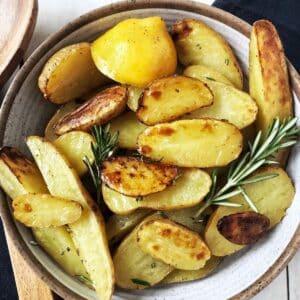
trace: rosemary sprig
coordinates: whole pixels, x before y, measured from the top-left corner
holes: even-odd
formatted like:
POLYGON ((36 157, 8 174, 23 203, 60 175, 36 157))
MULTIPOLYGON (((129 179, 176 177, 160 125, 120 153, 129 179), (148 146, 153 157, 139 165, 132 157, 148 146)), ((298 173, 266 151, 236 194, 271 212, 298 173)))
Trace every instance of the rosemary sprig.
POLYGON ((110 130, 110 124, 108 124, 104 127, 99 125, 93 126, 91 131, 93 136, 95 140, 95 144, 91 144, 92 150, 95 160, 92 164, 87 156, 84 157, 83 161, 87 167, 97 193, 97 202, 100 203, 101 195, 101 165, 103 161, 112 155, 117 149, 117 145, 119 133, 117 132, 111 135, 110 130))
POLYGON ((297 117, 293 118, 288 118, 281 122, 278 117, 273 121, 264 139, 262 139, 262 132, 259 131, 253 143, 249 143, 249 150, 243 155, 241 159, 232 163, 228 172, 225 184, 217 190, 218 178, 216 170, 213 171, 211 175, 212 179, 212 187, 204 205, 199 209, 195 215, 195 218, 199 217, 204 210, 211 205, 232 206, 237 207, 241 206, 241 204, 228 201, 227 199, 236 195, 241 194, 246 202, 253 211, 258 211, 255 205, 242 187, 244 185, 270 179, 276 177, 278 174, 272 174, 257 176, 245 179, 263 165, 279 164, 272 156, 281 149, 289 147, 297 143, 297 139, 299 131, 297 124, 297 117))

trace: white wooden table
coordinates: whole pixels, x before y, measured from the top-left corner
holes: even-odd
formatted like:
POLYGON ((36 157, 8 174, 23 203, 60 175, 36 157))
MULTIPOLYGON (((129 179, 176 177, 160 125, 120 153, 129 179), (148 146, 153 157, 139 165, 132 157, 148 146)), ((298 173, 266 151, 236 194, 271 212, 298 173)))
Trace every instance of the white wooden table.
MULTIPOLYGON (((39 0, 39 10, 36 28, 28 51, 27 56, 46 38, 52 33, 56 31, 69 21, 97 7, 114 2, 113 0, 39 0)), ((272 283, 256 296, 252 299, 259 300, 300 300, 300 250, 294 258, 289 265, 272 283)), ((202 0, 203 3, 210 4, 214 1, 211 0, 202 0)))

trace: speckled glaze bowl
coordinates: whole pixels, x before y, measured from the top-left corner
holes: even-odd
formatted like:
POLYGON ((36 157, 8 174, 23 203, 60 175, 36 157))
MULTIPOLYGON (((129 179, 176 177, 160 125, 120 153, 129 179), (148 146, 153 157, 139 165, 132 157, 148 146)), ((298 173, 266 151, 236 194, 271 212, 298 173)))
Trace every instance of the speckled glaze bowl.
MULTIPOLYGON (((62 47, 69 44, 82 41, 91 41, 115 24, 124 19, 132 17, 144 17, 152 15, 161 15, 169 26, 174 21, 184 18, 195 18, 205 22, 223 35, 233 48, 246 75, 248 67, 248 38, 251 26, 233 15, 218 9, 191 1, 180 1, 164 0, 145 1, 141 0, 121 2, 97 9, 78 18, 47 39, 31 56, 26 62, 16 77, 7 94, 2 107, 0 118, 0 144, 14 146, 29 155, 24 140, 26 136, 34 134, 43 134, 43 130, 47 122, 55 110, 55 106, 44 100, 37 86, 37 78, 44 64, 53 53, 62 47)), ((283 221, 263 239, 254 245, 225 259, 216 271, 210 276, 202 280, 192 282, 156 287, 141 291, 135 291, 115 290, 114 299, 141 299, 145 300, 182 299, 247 299, 254 295, 274 279, 285 266, 295 253, 300 243, 300 207, 298 203, 300 186, 300 168, 296 169, 300 164, 299 146, 295 146, 291 154, 288 166, 288 171, 294 182, 297 191, 295 199, 283 221)), ((10 211, 9 200, 0 192, 1 215, 7 232, 26 261, 53 290, 66 299, 97 299, 96 294, 79 282, 62 271, 41 248, 32 246, 29 242, 32 238, 30 230, 15 222, 10 211)), ((299 116, 300 81, 299 76, 290 63, 289 68, 295 103, 295 113, 299 116)))

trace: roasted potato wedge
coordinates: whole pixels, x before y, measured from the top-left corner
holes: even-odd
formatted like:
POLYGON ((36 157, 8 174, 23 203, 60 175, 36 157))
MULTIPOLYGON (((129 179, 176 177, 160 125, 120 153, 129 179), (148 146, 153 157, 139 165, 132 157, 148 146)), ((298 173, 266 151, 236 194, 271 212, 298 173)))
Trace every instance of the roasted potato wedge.
POLYGON ((200 203, 209 191, 211 184, 210 176, 204 171, 197 169, 186 169, 182 173, 174 183, 163 191, 142 197, 130 197, 119 193, 109 188, 103 184, 102 187, 102 192, 103 198, 110 210, 117 214, 123 215, 128 214, 139 208, 149 208, 159 210, 169 210, 190 207, 200 203))
POLYGON ((89 134, 85 132, 81 131, 74 131, 63 134, 60 137, 53 141, 53 143, 58 149, 62 153, 66 156, 69 162, 79 175, 80 176, 84 175, 87 171, 87 167, 84 163, 83 160, 86 156, 92 164, 94 161, 94 156, 92 151, 91 144, 94 144, 95 142, 94 138, 89 134))
POLYGON ((38 85, 44 97, 52 102, 60 104, 65 103, 80 97, 94 89, 102 85, 106 84, 109 80, 98 71, 92 59, 91 52, 91 48, 89 43, 77 43, 79 44, 74 44, 61 49, 50 58, 45 65, 38 79, 38 85))
POLYGON ((128 86, 128 96, 127 105, 129 108, 131 110, 135 112, 138 108, 138 105, 139 99, 141 95, 144 90, 143 88, 136 87, 132 86, 128 86))
POLYGON ((209 250, 198 234, 170 220, 165 219, 163 220, 153 220, 145 222, 140 226, 137 232, 137 240, 138 244, 143 251, 156 259, 157 259, 178 269, 187 270, 197 270, 203 267, 211 255, 209 250))
POLYGON ((243 85, 243 77, 241 69, 233 52, 226 40, 217 32, 201 21, 189 19, 185 19, 174 24, 171 28, 171 34, 175 43, 179 60, 184 66, 200 64, 214 69, 229 79, 238 89, 242 89, 243 85))
POLYGON ((112 260, 110 256, 106 234, 104 220, 98 207, 83 186, 78 176, 63 155, 49 142, 42 138, 35 136, 27 137, 27 144, 43 176, 51 195, 77 201, 83 208, 82 215, 78 221, 69 225, 73 241, 86 269, 89 274, 97 293, 101 299, 111 299, 114 288, 114 270, 112 260))
POLYGON ((197 270, 182 270, 176 269, 174 270, 161 281, 161 284, 166 284, 177 283, 195 280, 201 279, 208 276, 211 273, 217 268, 221 261, 220 257, 211 256, 211 257, 206 263, 203 267, 197 270))
POLYGON ((180 116, 206 106, 210 106, 213 102, 213 95, 208 86, 199 80, 183 76, 172 76, 159 79, 151 83, 143 92, 139 100, 139 105, 136 113, 139 120, 148 125, 153 125, 159 123, 167 122, 176 119, 180 116))
POLYGON ((203 65, 192 65, 187 67, 184 71, 184 75, 194 78, 196 78, 205 82, 208 80, 223 83, 232 86, 234 86, 232 82, 223 75, 214 69, 203 65))
POLYGON ((121 83, 142 87, 146 85, 155 79, 170 75, 175 72, 177 63, 176 50, 162 17, 154 16, 142 19, 128 19, 119 23, 94 41, 91 48, 93 60, 100 71, 108 77, 121 83))
POLYGON ((140 133, 144 131, 147 127, 147 126, 140 122, 137 118, 135 113, 129 111, 113 119, 110 124, 110 132, 113 133, 119 132, 118 139, 118 146, 121 148, 130 149, 132 150, 137 149, 137 139, 140 133))
MULTIPOLYGON (((16 149, 8 147, 5 147, 0 150, 0 185, 11 199, 30 193, 47 193, 48 190, 38 169, 35 165, 16 149)), ((47 253, 70 275, 75 276, 75 275, 89 277, 77 253, 73 241, 70 236, 65 227, 52 227, 50 228, 32 228, 33 234, 38 244, 42 246, 47 253)))
POLYGON ((102 180, 108 187, 116 191, 125 195, 138 197, 162 191, 168 187, 173 181, 177 175, 177 168, 173 166, 165 165, 159 163, 147 162, 140 158, 125 156, 119 156, 105 160, 102 164, 102 170, 101 174, 102 180))
POLYGON ((14 213, 14 217, 19 221, 29 227, 36 227, 41 228, 53 226, 56 227, 68 224, 73 223, 79 219, 82 212, 82 208, 79 203, 69 200, 58 197, 54 197, 48 194, 25 194, 17 197, 13 199, 12 205, 14 213))
MULTIPOLYGON (((246 192, 252 200, 258 209, 259 213, 264 215, 270 219, 270 228, 274 227, 284 217, 286 209, 289 207, 293 199, 295 191, 290 179, 284 170, 278 167, 266 167, 260 169, 253 175, 251 177, 270 174, 277 174, 278 176, 270 179, 245 185, 244 188, 246 192)), ((213 255, 218 256, 224 256, 229 255, 243 248, 243 246, 232 243, 223 236, 218 230, 217 225, 220 219, 226 216, 246 211, 250 211, 250 209, 246 204, 242 196, 238 195, 230 199, 233 202, 244 204, 242 207, 218 207, 211 216, 205 230, 205 240, 213 255)))
POLYGON ((106 227, 107 237, 110 243, 110 244, 114 244, 118 242, 137 225, 149 214, 151 213, 151 210, 145 209, 139 209, 128 215, 119 215, 113 214, 115 215, 110 216, 106 224, 106 227))
POLYGON ((259 239, 264 236, 268 229, 270 224, 270 220, 265 216, 261 214, 254 212, 248 211, 246 212, 238 213, 226 216, 225 216, 218 221, 217 226, 218 230, 226 239, 235 244, 242 245, 248 245, 254 243, 259 239))
POLYGON ((72 112, 66 115, 56 123, 54 127, 56 135, 61 135, 65 133, 70 131, 77 130, 88 131, 91 127, 95 125, 99 125, 107 122, 111 119, 117 116, 123 112, 126 108, 127 94, 127 88, 122 86, 113 86, 115 87, 108 88, 100 92, 95 95, 89 100, 84 103, 72 112))
POLYGON ((283 47, 277 32, 272 23, 266 20, 259 20, 253 24, 250 41, 249 66, 249 88, 250 94, 256 101, 259 109, 256 124, 258 130, 262 130, 264 135, 274 118, 278 117, 282 120, 293 114, 293 103, 290 89, 286 62, 283 47))
POLYGON ((116 283, 119 287, 129 289, 143 289, 154 285, 159 282, 171 272, 174 268, 171 266, 155 259, 142 251, 137 242, 137 232, 144 222, 161 218, 159 214, 153 214, 148 217, 129 234, 121 243, 117 249, 113 259, 116 276, 116 283))
POLYGON ((224 166, 238 157, 242 149, 242 136, 239 130, 234 126, 225 122, 212 119, 197 119, 193 120, 182 120, 169 123, 159 124, 148 128, 138 136, 138 151, 145 156, 155 160, 159 160, 163 163, 185 167, 205 167, 224 166))
MULTIPOLYGON (((251 98, 249 94, 239 90, 234 87, 227 84, 206 79, 199 77, 194 77, 204 81, 212 91, 214 95, 214 103, 210 106, 198 109, 183 117, 184 118, 194 119, 203 118, 212 118, 220 120, 226 120, 240 129, 247 127, 255 121, 258 109, 255 101, 251 98)), ((189 66, 184 72, 185 75, 193 77, 196 75, 192 69, 190 72, 189 66)))

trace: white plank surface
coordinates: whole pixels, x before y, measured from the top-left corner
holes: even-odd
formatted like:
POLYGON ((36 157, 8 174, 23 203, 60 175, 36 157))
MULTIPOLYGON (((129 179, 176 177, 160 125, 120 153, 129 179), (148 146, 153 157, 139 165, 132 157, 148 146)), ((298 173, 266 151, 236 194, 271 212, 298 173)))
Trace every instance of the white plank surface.
MULTIPOLYGON (((48 0, 39 0, 39 11, 37 25, 34 34, 27 56, 46 38, 71 20, 89 11, 102 5, 108 4, 117 1, 107 0, 48 0)), ((300 300, 300 251, 298 253, 289 266, 289 270, 284 270, 272 283, 256 296, 252 299, 259 300, 300 300), (288 278, 289 276, 289 293, 288 290, 288 278)), ((205 0, 203 2, 210 5, 213 1, 209 0, 205 0)), ((241 270, 241 277, 243 272, 247 270, 241 270)))

